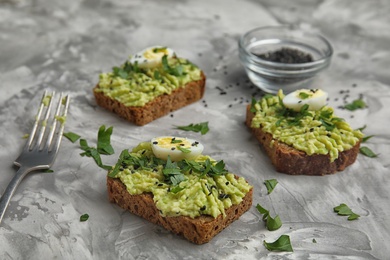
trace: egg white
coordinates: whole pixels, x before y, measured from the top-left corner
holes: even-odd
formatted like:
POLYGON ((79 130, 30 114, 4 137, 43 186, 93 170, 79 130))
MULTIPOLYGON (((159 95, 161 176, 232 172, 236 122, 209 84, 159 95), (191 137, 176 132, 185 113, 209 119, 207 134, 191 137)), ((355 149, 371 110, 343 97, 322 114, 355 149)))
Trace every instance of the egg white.
POLYGON ((295 111, 300 111, 300 110, 305 104, 309 105, 308 109, 311 110, 318 110, 325 106, 327 101, 328 95, 326 92, 320 89, 301 89, 290 93, 283 98, 283 103, 285 107, 292 109, 295 111))
POLYGON ((134 64, 137 63, 138 67, 141 68, 153 68, 159 65, 162 61, 162 57, 166 54, 168 58, 175 56, 175 52, 170 48, 169 48, 162 46, 153 46, 145 49, 137 53, 130 58, 130 63, 134 64))
POLYGON ((165 136, 160 137, 152 138, 151 142, 152 150, 155 156, 160 159, 167 160, 169 155, 171 161, 179 161, 185 159, 191 160, 196 158, 203 152, 204 146, 200 143, 192 139, 185 138, 181 137, 165 136), (186 153, 180 150, 177 146, 181 146, 182 148, 190 150, 190 152, 186 153))

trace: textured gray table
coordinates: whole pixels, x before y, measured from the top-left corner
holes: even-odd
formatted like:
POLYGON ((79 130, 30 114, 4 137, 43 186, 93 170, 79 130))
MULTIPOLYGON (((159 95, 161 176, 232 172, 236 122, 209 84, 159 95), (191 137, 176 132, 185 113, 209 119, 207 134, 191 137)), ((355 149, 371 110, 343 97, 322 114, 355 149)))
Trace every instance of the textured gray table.
POLYGON ((105 163, 112 164, 121 150, 158 135, 183 134, 172 126, 208 121, 212 130, 205 136, 189 133, 188 136, 200 139, 206 146, 205 152, 218 159, 224 159, 231 171, 243 174, 254 186, 254 206, 258 203, 271 210, 272 215, 278 214, 283 222, 282 229, 272 232, 266 230, 260 216, 254 207, 209 243, 201 246, 191 244, 181 238, 124 211, 108 202, 105 184, 106 173, 97 167, 90 158, 82 158, 77 145, 64 140, 52 173, 38 173, 29 175, 22 183, 12 201, 0 229, 0 259, 267 259, 314 259, 321 258, 344 259, 389 259, 390 247, 389 159, 390 79, 389 71, 390 63, 390 2, 365 0, 326 1, 240 1, 236 0, 222 1, 98 1, 86 0, 52 1, 2 0, 0 4, 0 142, 0 193, 3 193, 15 170, 12 164, 24 142, 22 136, 28 133, 39 97, 45 88, 71 93, 72 101, 65 131, 77 132, 93 144, 99 125, 115 126, 112 141, 117 156, 103 157, 105 163), (372 159, 359 155, 356 163, 343 172, 331 176, 319 177, 289 176, 275 172, 265 155, 244 125, 245 106, 256 89, 248 82, 237 56, 237 39, 242 32, 258 26, 292 23, 321 32, 332 42, 335 52, 331 67, 312 85, 330 93, 330 105, 334 106, 338 115, 347 119, 354 128, 368 125, 364 133, 376 135, 366 145, 379 154, 378 158, 372 159), (154 44, 170 46, 181 56, 189 58, 206 72, 208 78, 206 94, 203 100, 143 127, 136 127, 95 106, 91 90, 98 80, 98 74, 122 62, 129 54, 154 44), (263 240, 272 241, 282 234, 290 235, 294 253, 276 253, 267 251, 262 244, 263 240), (343 103, 346 94, 348 103, 362 94, 370 108, 353 112, 337 109, 343 103), (344 202, 361 216, 357 221, 350 221, 334 213, 332 208, 344 202), (280 182, 272 194, 268 195, 262 181, 275 178, 280 182), (79 222, 79 216, 87 212, 91 218, 86 222, 79 222), (227 92, 224 96, 218 86, 227 92))

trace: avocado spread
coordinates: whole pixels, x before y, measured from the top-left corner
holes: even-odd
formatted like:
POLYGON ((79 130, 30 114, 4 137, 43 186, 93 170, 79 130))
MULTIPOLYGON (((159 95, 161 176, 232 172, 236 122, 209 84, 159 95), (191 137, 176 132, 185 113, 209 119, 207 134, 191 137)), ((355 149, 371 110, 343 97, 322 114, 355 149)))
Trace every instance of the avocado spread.
MULTIPOLYGON (((308 110, 308 106, 303 106, 300 111, 294 111, 285 107, 283 103, 284 93, 280 90, 277 95, 267 95, 258 101, 252 101, 251 110, 255 115, 251 123, 251 127, 256 128, 260 128, 265 132, 272 134, 274 139, 287 144, 310 155, 317 154, 329 154, 331 163, 338 158, 340 152, 351 149, 354 145, 360 141, 363 136, 362 132, 358 130, 353 130, 348 123, 341 118, 334 116, 333 108, 328 106, 324 106, 318 110, 308 110)), ((273 145, 274 141, 270 143, 273 145)))
POLYGON ((141 143, 130 152, 127 150, 122 151, 118 162, 108 174, 109 177, 118 178, 126 185, 128 193, 135 195, 146 193, 152 193, 155 204, 163 216, 187 216, 193 218, 202 215, 209 215, 215 218, 221 214, 225 217, 225 210, 233 205, 239 204, 252 187, 241 177, 238 178, 233 174, 227 171, 223 161, 217 162, 208 156, 200 155, 193 160, 184 160, 177 162, 172 162, 169 158, 165 161, 154 156, 150 142, 141 143))
POLYGON ((127 61, 120 67, 114 67, 112 72, 100 74, 98 86, 95 91, 104 93, 105 95, 122 103, 126 106, 143 106, 158 96, 165 94, 169 94, 174 90, 183 86, 192 81, 196 81, 201 79, 201 71, 198 67, 187 60, 182 58, 174 57, 168 58, 164 56, 161 63, 151 68, 139 68, 137 63, 133 64, 127 61))

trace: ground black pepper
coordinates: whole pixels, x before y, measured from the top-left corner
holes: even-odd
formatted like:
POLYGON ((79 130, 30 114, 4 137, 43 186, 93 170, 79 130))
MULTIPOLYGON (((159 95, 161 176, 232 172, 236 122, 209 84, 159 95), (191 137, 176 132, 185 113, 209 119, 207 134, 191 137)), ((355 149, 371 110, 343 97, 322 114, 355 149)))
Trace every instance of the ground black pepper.
POLYGON ((274 51, 260 54, 252 53, 262 59, 269 61, 271 61, 281 63, 289 63, 287 64, 301 63, 312 62, 313 58, 311 54, 307 53, 304 52, 297 49, 287 48, 281 48, 281 49, 274 51))

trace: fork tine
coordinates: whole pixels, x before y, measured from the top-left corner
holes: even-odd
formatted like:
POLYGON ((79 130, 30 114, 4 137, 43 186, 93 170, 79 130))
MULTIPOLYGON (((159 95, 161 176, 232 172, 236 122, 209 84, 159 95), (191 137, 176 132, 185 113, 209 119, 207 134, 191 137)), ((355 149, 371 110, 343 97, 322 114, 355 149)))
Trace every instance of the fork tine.
POLYGON ((51 130, 47 139, 47 144, 48 150, 49 152, 58 150, 62 138, 64 127, 64 123, 61 118, 65 118, 63 119, 66 120, 67 112, 70 100, 68 95, 64 97, 62 93, 61 94, 58 103, 55 116, 51 128, 51 130), (57 133, 56 132, 57 128, 58 121, 60 121, 60 125, 59 129, 57 133), (56 138, 53 142, 53 138, 55 134, 58 134, 57 135, 57 140, 56 138))
POLYGON ((29 135, 28 141, 26 143, 26 149, 31 150, 32 148, 32 143, 33 141, 38 127, 42 113, 45 106, 44 104, 44 100, 47 95, 47 90, 45 90, 41 99, 40 105, 37 113, 35 117, 35 121, 32 129, 29 135))
POLYGON ((44 137, 46 131, 47 125, 52 108, 53 101, 55 94, 55 92, 54 92, 50 95, 48 95, 44 98, 49 98, 49 101, 47 105, 45 101, 46 100, 42 100, 43 105, 46 106, 46 112, 43 121, 41 121, 41 125, 40 130, 37 141, 36 140, 35 146, 38 150, 42 150, 43 148, 42 141, 44 137))

